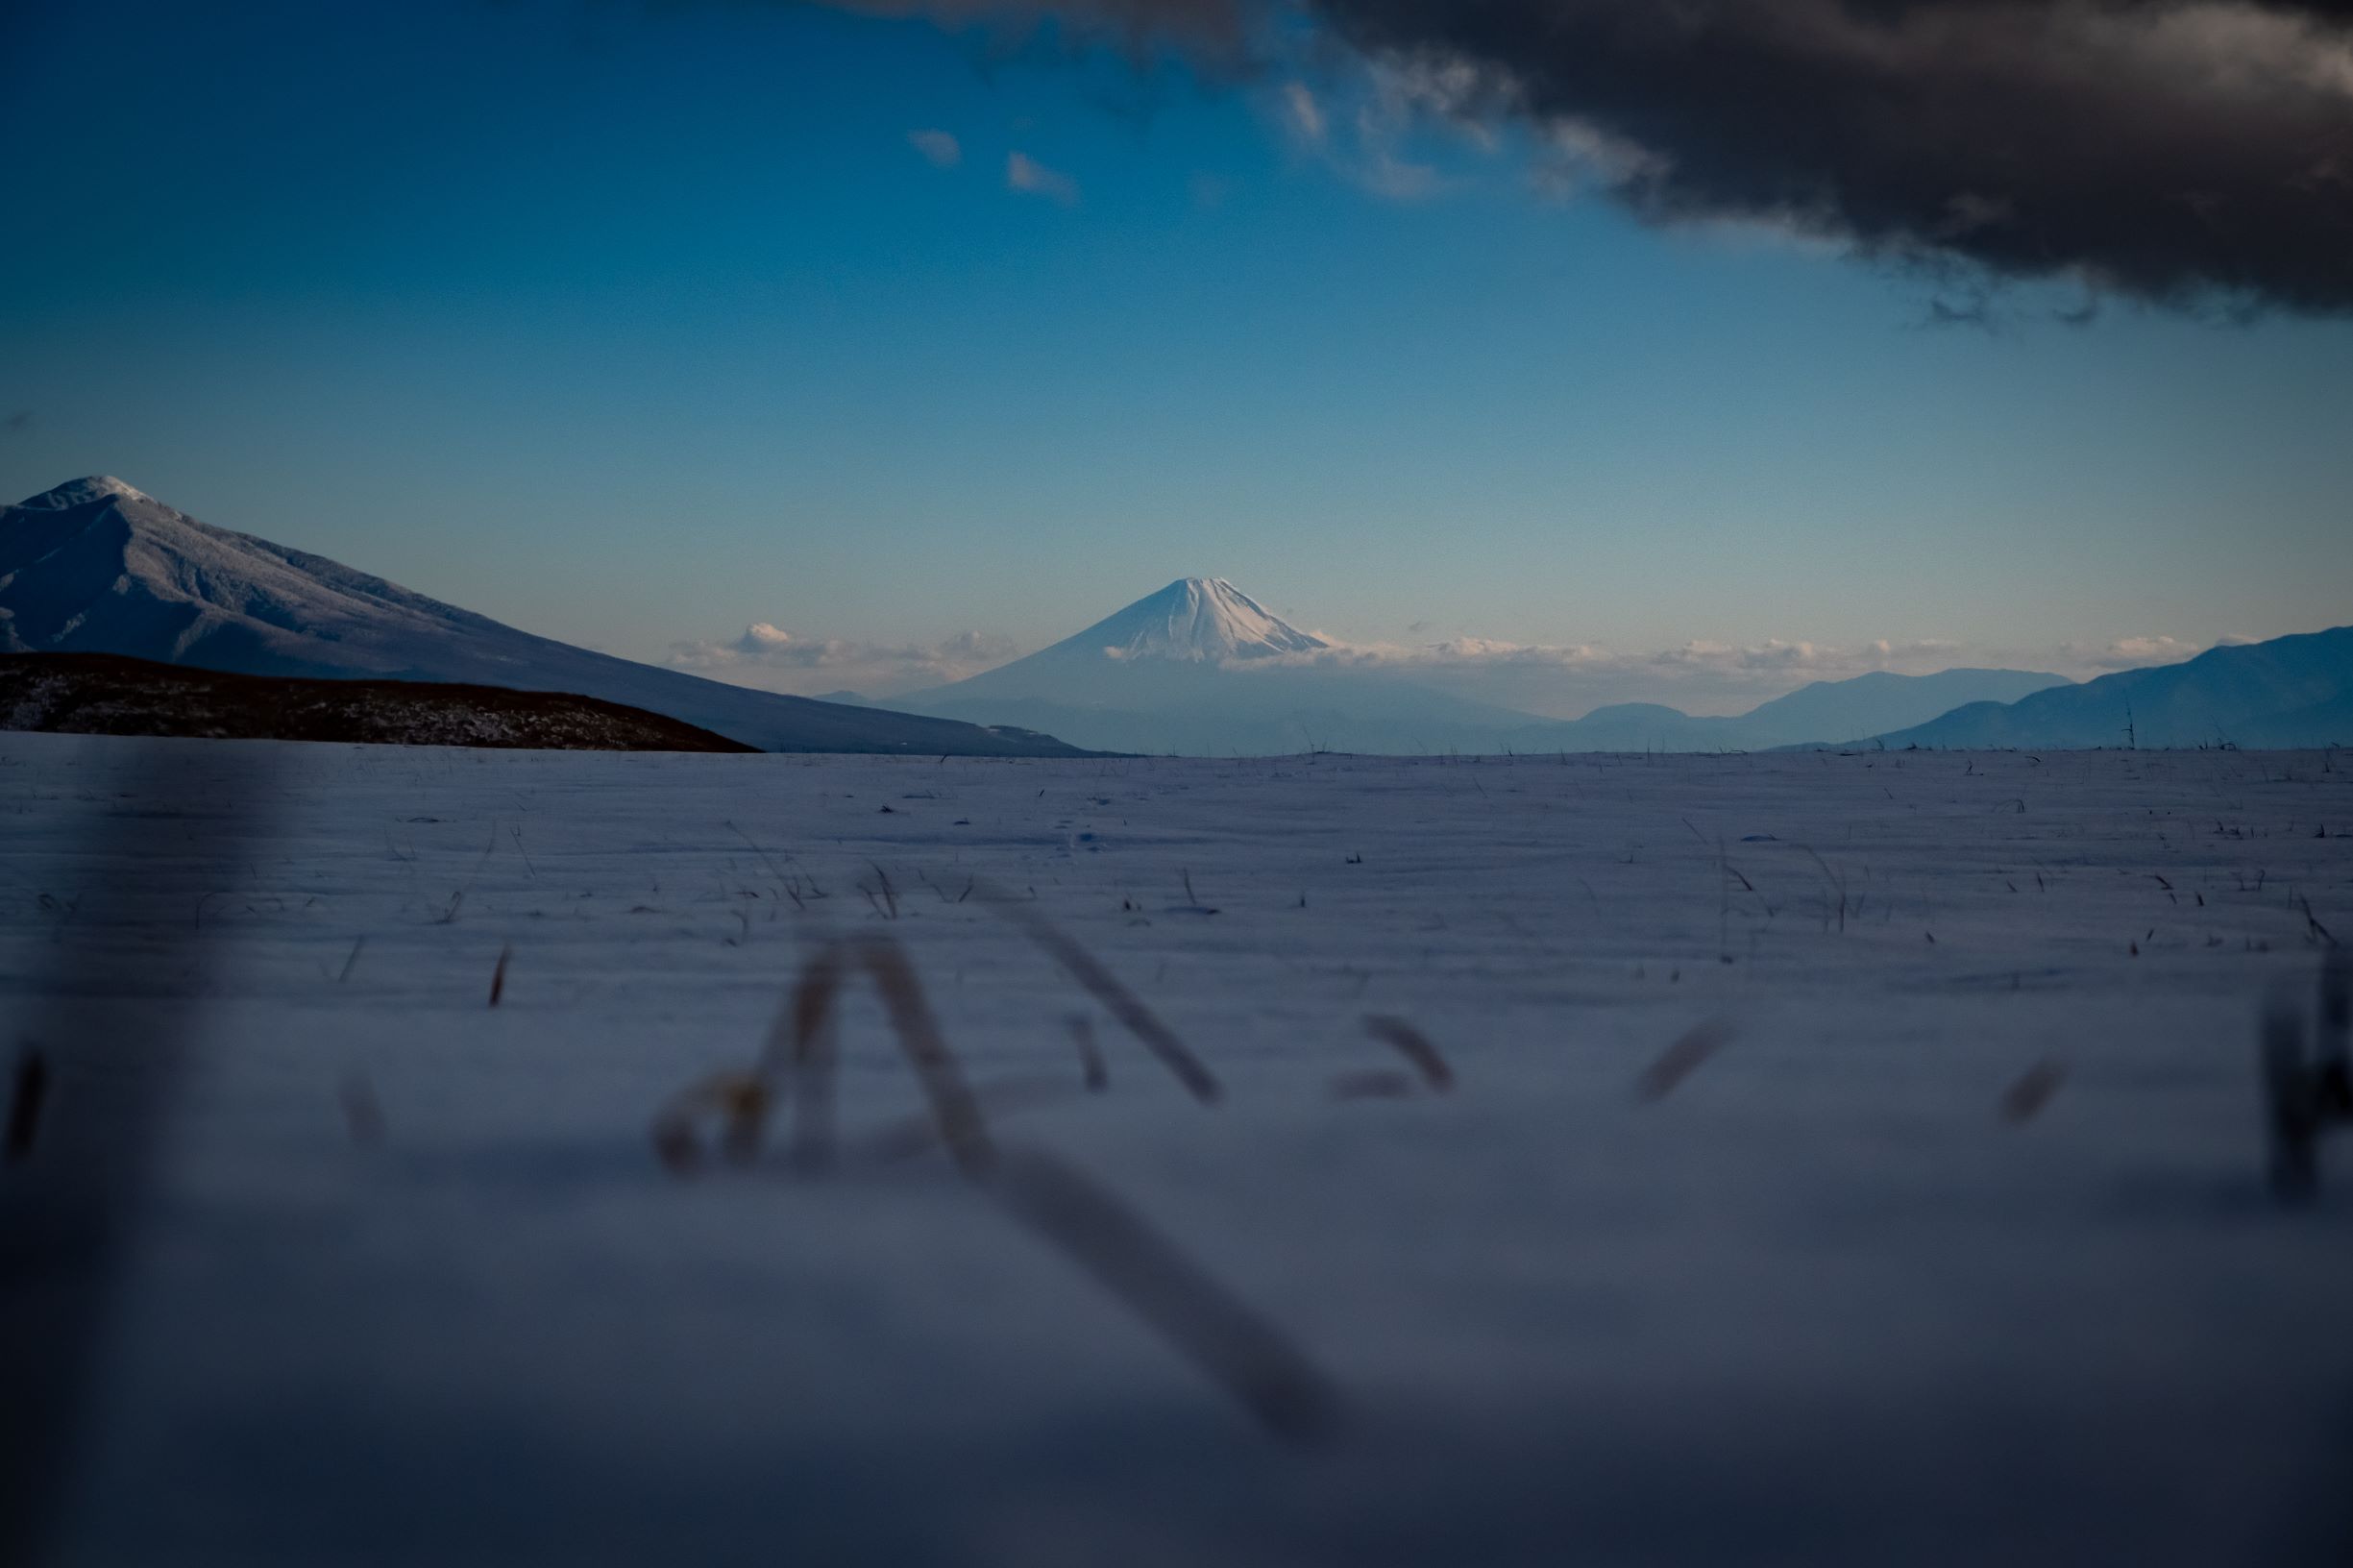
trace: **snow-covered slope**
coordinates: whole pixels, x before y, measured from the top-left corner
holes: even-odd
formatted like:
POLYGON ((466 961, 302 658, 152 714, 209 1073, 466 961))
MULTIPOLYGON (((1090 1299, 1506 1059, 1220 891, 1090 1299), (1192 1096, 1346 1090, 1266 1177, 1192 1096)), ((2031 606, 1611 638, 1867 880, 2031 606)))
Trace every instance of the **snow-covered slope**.
POLYGON ((384 676, 583 695, 650 710, 768 750, 1067 756, 1071 749, 1048 737, 757 692, 588 651, 522 631, 315 555, 200 522, 114 478, 95 477, 75 480, 0 511, 0 651, 103 652, 245 674, 335 677, 384 676))

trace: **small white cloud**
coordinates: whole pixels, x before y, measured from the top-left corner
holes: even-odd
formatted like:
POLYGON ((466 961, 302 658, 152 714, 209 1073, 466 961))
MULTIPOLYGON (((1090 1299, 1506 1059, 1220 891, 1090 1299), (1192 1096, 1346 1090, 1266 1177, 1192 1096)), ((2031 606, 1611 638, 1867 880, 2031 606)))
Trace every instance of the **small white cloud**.
POLYGON ((1740 673, 1827 672, 1852 674, 1932 659, 1958 646, 1934 640, 1896 645, 1883 640, 1849 649, 1809 643, 1774 640, 1748 646, 1698 640, 1671 649, 1647 652, 1621 652, 1591 645, 1532 645, 1471 637, 1408 645, 1337 643, 1330 651, 1289 656, 1293 663, 1334 662, 1433 669, 1488 666, 1550 667, 1589 672, 1651 673, 1671 678, 1679 672, 1740 673))
POLYGON ((1547 196, 1565 199, 1589 186, 1619 190, 1662 179, 1669 171, 1669 161, 1646 148, 1588 122, 1566 116, 1547 125, 1537 141, 1530 177, 1539 191, 1547 196))
POLYGON ((1304 84, 1294 81, 1286 84, 1283 90, 1283 105, 1289 128, 1306 143, 1320 146, 1327 140, 1329 128, 1321 106, 1312 90, 1304 84))
MULTIPOLYGON (((2067 645, 2062 651, 2076 662, 2094 669, 2120 670, 2180 663, 2206 650, 2208 645, 2183 641, 2165 634, 2120 637, 2102 645, 2067 645)), ((2225 638, 2222 643, 2237 643, 2244 639, 2225 638)))
POLYGON ((1265 662, 1272 666, 1371 670, 1434 686, 1474 699, 1554 717, 1575 718, 1605 702, 1662 701, 1694 713, 1739 712, 1812 681, 1841 679, 1879 671, 1920 675, 1973 660, 1963 645, 1940 639, 1880 640, 1847 646, 1778 640, 1749 644, 1699 640, 1666 649, 1629 651, 1588 644, 1523 644, 1469 636, 1398 644, 1351 644, 1333 638, 1334 648, 1265 662))
POLYGON ((1360 184, 1372 194, 1395 201, 1406 202, 1419 201, 1438 192, 1442 179, 1434 166, 1403 159, 1384 149, 1376 149, 1370 154, 1356 174, 1360 184))
POLYGON ((937 168, 953 169, 961 164, 964 155, 961 143, 953 134, 940 130, 916 130, 907 134, 907 140, 915 151, 937 168))
POLYGON ((1447 184, 1435 166, 1406 155, 1420 126, 1435 120, 1450 125, 1484 150, 1494 150, 1493 132, 1470 118, 1448 114, 1453 92, 1468 92, 1440 72, 1381 67, 1328 99, 1295 79, 1282 85, 1271 110, 1301 152, 1369 193, 1395 201, 1417 201, 1437 193, 1447 184))
POLYGON ((1069 176, 1040 163, 1022 152, 1015 151, 1008 155, 1006 173, 1007 187, 1017 192, 1041 196, 1066 206, 1076 206, 1080 199, 1079 185, 1069 176))

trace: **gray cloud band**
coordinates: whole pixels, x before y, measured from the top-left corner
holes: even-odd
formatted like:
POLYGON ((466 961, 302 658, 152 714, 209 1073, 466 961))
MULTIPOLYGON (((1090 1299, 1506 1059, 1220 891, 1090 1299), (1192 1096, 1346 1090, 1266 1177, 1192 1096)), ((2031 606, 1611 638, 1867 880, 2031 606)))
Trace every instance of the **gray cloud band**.
POLYGON ((1475 112, 1513 114, 1598 134, 1618 148, 1611 187, 1641 215, 1660 222, 1728 217, 1772 221, 1849 241, 1868 255, 1970 262, 2000 277, 2079 276, 2101 289, 2171 305, 2228 297, 2243 305, 2328 313, 2353 307, 2353 3, 2256 0, 1315 0, 1315 10, 1364 53, 1455 71, 1475 112))
POLYGON ((1446 85, 1448 111, 1467 118, 1524 120, 1585 159, 1591 179, 1650 222, 1761 221, 1846 243, 1866 257, 1972 267, 2000 279, 2076 278, 2098 291, 2166 305, 2338 313, 2353 307, 2353 0, 842 0, 855 9, 928 15, 952 24, 1055 14, 1075 25, 1185 41, 1296 37, 1297 27, 1251 27, 1251 16, 1312 20, 1357 53, 1446 85))

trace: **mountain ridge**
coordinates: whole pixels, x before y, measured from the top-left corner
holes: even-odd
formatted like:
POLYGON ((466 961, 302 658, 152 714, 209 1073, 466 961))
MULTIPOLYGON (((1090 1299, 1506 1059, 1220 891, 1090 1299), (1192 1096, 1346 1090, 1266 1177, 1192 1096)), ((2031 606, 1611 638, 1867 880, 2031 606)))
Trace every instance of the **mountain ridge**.
POLYGON ((1875 738, 1881 745, 1981 748, 2018 747, 2086 748, 2097 747, 2189 747, 2222 745, 2273 748, 2353 744, 2353 625, 2252 643, 2218 647, 2181 663, 2117 672, 2077 686, 2039 693, 2007 704, 1976 703, 1875 738))
POLYGON ((320 556, 199 521, 110 476, 88 476, 0 509, 0 651, 111 653, 235 674, 333 678, 370 677, 460 683, 585 696, 656 713, 765 750, 1022 756, 1082 754, 1059 740, 1028 731, 765 693, 601 654, 531 634, 320 556))

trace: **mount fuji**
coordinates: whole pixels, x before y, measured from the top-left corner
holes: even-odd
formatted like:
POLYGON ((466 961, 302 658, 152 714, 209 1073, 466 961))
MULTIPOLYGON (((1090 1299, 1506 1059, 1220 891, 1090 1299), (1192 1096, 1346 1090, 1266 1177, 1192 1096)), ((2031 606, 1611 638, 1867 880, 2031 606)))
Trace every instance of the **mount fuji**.
POLYGON ((586 696, 665 715, 763 750, 1068 757, 1074 749, 1045 735, 759 692, 601 654, 522 631, 326 559, 194 520, 114 478, 81 478, 0 510, 0 652, 96 652, 245 674, 452 682, 586 696))
POLYGON ((1374 753, 1500 748, 1502 736, 1546 722, 1513 710, 1460 698, 1349 663, 1339 644, 1289 625, 1224 578, 1188 577, 1176 581, 1045 649, 952 684, 894 698, 914 711, 983 723, 1043 726, 1094 748, 1203 755, 1293 753, 1313 747, 1374 753))
POLYGON ((1220 669, 1335 649, 1335 643, 1289 625, 1225 579, 1183 578, 1073 635, 1043 649, 942 689, 969 697, 1019 697, 1060 701, 1114 700, 1134 695, 1137 673, 1220 669))

